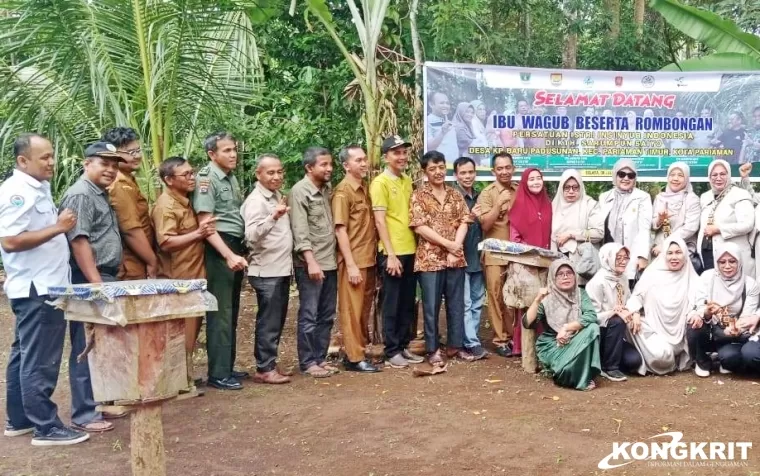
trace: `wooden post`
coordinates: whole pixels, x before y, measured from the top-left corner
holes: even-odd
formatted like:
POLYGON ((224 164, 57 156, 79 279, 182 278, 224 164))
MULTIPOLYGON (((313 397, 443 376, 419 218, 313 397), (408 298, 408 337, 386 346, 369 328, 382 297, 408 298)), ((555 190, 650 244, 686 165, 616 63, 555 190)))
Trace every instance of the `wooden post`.
MULTIPOLYGON (((536 373, 538 368, 538 364, 535 349, 535 345, 537 337, 535 330, 522 327, 521 341, 522 357, 522 366, 524 370, 529 373, 536 373)), ((522 325, 521 321, 518 325, 522 325)))
POLYGON ((132 476, 166 476, 165 454, 164 449, 162 421, 162 400, 158 402, 136 405, 131 417, 131 431, 130 436, 132 476))

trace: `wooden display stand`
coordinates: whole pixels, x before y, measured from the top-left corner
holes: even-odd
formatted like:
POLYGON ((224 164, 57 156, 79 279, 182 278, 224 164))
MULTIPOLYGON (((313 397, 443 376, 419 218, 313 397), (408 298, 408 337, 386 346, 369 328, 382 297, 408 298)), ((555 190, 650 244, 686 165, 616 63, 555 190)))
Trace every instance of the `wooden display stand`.
POLYGON ((115 297, 121 311, 121 324, 126 317, 126 325, 119 325, 97 314, 100 308, 94 302, 80 303, 78 309, 66 308, 66 320, 85 322, 88 329, 88 363, 90 370, 94 399, 98 402, 107 402, 131 408, 130 436, 132 475, 137 476, 166 476, 162 421, 162 403, 178 397, 180 391, 188 388, 185 343, 185 318, 202 316, 205 312, 197 310, 198 295, 180 294, 159 296, 155 295, 135 295, 115 297), (148 309, 153 309, 150 299, 163 303, 163 315, 145 318, 148 309), (187 296, 195 298, 196 312, 183 311, 187 296), (89 312, 81 304, 90 304, 89 312))
MULTIPOLYGON (((525 328, 522 324, 522 319, 517 319, 521 322, 516 322, 515 325, 520 325, 522 329, 521 337, 522 363, 523 370, 529 373, 537 373, 538 369, 538 362, 535 349, 535 345, 537 338, 537 334, 535 330, 525 328)), ((547 268, 551 265, 552 259, 536 254, 529 254, 523 255, 485 251, 484 252, 489 259, 494 260, 505 266, 511 263, 518 263, 530 266, 542 268, 547 268)))

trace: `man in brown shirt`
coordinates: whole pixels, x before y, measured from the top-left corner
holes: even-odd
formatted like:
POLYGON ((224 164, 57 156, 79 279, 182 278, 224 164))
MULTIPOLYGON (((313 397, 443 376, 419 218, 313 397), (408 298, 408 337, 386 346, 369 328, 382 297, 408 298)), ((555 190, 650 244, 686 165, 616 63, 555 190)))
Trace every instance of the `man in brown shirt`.
POLYGON ((428 181, 412 194, 409 225, 419 236, 419 242, 416 250, 414 270, 417 274, 422 293, 425 345, 429 363, 434 366, 444 364, 439 348, 438 320, 442 299, 446 299, 447 340, 446 344, 448 357, 457 357, 469 361, 475 360, 464 348, 464 290, 466 261, 463 252, 463 243, 467 234, 469 210, 461 194, 452 188, 445 185, 446 171, 446 160, 442 153, 433 150, 423 154, 420 165, 428 181))
MULTIPOLYGON (((201 279, 206 278, 204 256, 204 240, 215 232, 214 218, 210 217, 199 224, 190 203, 189 194, 195 189, 195 173, 189 163, 183 157, 171 157, 160 164, 159 174, 166 187, 163 193, 158 198, 152 211, 151 217, 159 250, 158 254, 159 262, 158 277, 169 279, 201 279)), ((192 375, 192 357, 202 318, 185 319, 186 351, 188 379, 188 386, 191 387, 195 384, 192 375)))
MULTIPOLYGON (((504 151, 494 155, 492 159, 492 172, 497 180, 485 188, 480 194, 478 202, 481 208, 480 220, 483 232, 485 238, 493 238, 503 240, 509 240, 510 234, 508 213, 515 195, 515 190, 512 184, 512 178, 514 167, 512 156, 504 151)), ((494 332, 493 341, 496 347, 496 353, 504 357, 510 357, 512 353, 512 340, 514 325, 514 310, 506 307, 502 297, 502 289, 506 279, 506 266, 486 254, 484 258, 488 313, 494 332)))
POLYGON ((365 359, 364 348, 369 344, 369 328, 371 305, 374 298, 376 275, 375 267, 377 243, 373 216, 367 186, 363 181, 368 173, 368 163, 365 151, 359 145, 349 145, 340 150, 339 157, 346 171, 345 177, 334 190, 331 204, 336 236, 339 249, 338 258, 338 315, 343 338, 346 357, 344 365, 347 370, 368 373, 381 371, 365 359))
POLYGON ((142 194, 134 176, 141 164, 142 154, 137 133, 132 128, 116 127, 105 132, 101 140, 108 142, 114 145, 123 160, 119 163, 119 173, 108 190, 111 205, 116 213, 120 232, 124 242, 123 257, 117 280, 136 280, 156 277, 158 263, 153 244, 153 230, 151 222, 148 202, 142 194))

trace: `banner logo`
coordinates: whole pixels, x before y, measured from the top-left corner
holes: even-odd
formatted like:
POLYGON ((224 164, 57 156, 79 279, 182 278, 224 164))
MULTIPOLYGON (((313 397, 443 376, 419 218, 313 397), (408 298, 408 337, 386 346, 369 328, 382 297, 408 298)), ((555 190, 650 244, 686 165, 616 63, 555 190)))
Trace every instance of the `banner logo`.
POLYGON ((586 76, 583 82, 585 86, 589 88, 593 87, 594 83, 594 81, 592 77, 590 76, 586 76))
POLYGON ((687 85, 687 83, 685 81, 685 77, 682 76, 675 79, 676 83, 676 86, 680 88, 681 87, 686 87, 687 85))
POLYGON ((598 469, 607 470, 618 468, 636 462, 647 461, 649 467, 716 467, 720 466, 739 467, 748 466, 748 453, 752 446, 752 442, 682 442, 683 432, 667 432, 651 437, 647 440, 663 437, 670 437, 670 441, 660 442, 613 442, 612 452, 603 458, 598 464, 598 469))
POLYGON ((520 78, 523 83, 527 83, 529 82, 531 77, 531 73, 521 72, 520 74, 520 78))
POLYGON ((615 79, 615 86, 620 87, 623 85, 623 77, 621 76, 616 76, 615 79))
POLYGON ((550 80, 552 85, 557 86, 561 85, 563 77, 562 73, 552 73, 550 76, 550 80))
POLYGON ((655 80, 653 76, 651 75, 647 75, 642 78, 641 83, 643 87, 647 88, 651 88, 655 85, 655 80))

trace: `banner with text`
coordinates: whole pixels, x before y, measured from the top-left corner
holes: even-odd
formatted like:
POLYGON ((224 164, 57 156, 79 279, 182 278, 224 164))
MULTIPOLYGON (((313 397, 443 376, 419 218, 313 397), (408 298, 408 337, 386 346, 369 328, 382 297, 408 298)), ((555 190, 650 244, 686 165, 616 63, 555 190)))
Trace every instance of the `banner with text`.
MULTIPOLYGON (((638 165, 640 181, 662 181, 670 164, 680 160, 690 165, 693 181, 706 181, 708 164, 716 158, 731 162, 735 175, 741 163, 760 161, 760 74, 707 72, 702 73, 627 72, 535 69, 527 68, 426 62, 424 70, 425 108, 425 151, 436 150, 444 154, 449 164, 461 156, 471 157, 478 164, 479 176, 489 180, 492 154, 504 150, 512 154, 518 172, 527 167, 538 167, 547 178, 557 179, 568 167, 578 169, 588 180, 610 180, 613 164, 621 158, 630 158, 638 165)), ((760 167, 753 167, 753 179, 760 175, 760 167)))

